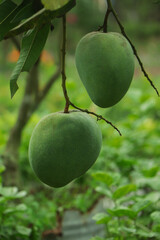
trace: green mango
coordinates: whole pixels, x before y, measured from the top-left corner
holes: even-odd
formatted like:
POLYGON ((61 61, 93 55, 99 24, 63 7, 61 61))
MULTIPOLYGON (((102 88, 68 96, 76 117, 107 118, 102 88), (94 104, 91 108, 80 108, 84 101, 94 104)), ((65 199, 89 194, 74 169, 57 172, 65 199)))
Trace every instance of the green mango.
POLYGON ((133 77, 134 71, 134 55, 131 47, 129 43, 125 37, 118 33, 112 32, 105 33, 97 32, 93 32, 84 36, 80 41, 77 46, 75 55, 76 65, 80 78, 86 89, 92 101, 97 105, 103 108, 110 107, 114 105, 120 101, 126 93, 131 83, 133 77))
POLYGON ((68 113, 59 112, 50 114, 41 119, 34 129, 30 140, 29 147, 29 160, 32 168, 38 178, 44 183, 52 187, 56 188, 61 187, 65 185, 84 174, 95 162, 100 152, 102 142, 102 138, 101 131, 95 119, 86 113, 78 111, 71 111, 68 113))

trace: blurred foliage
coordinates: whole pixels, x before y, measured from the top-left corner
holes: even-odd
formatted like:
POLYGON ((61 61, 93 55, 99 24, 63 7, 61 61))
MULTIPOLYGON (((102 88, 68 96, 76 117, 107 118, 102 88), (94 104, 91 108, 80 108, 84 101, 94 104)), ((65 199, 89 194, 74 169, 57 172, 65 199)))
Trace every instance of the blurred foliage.
POLYGON ((17 187, 5 187, 2 183, 2 174, 5 169, 1 161, 0 162, 0 239, 7 240, 13 239, 14 240, 28 239, 35 240, 39 239, 42 232, 47 227, 52 227, 52 224, 55 224, 56 218, 55 214, 56 214, 55 204, 49 201, 44 205, 42 207, 41 202, 45 200, 43 195, 40 199, 38 194, 36 202, 35 199, 32 195, 26 196, 27 192, 23 190, 19 192, 17 187), (46 215, 46 213, 49 209, 50 213, 46 215), (41 211, 38 210, 41 209, 41 211))
POLYGON ((115 5, 117 9, 121 15, 121 17, 131 19, 139 22, 139 24, 141 20, 142 22, 146 21, 149 22, 150 20, 155 21, 156 21, 160 20, 160 16, 159 13, 160 9, 160 5, 155 3, 157 2, 153 0, 147 1, 149 0, 141 0, 141 2, 140 2, 137 0, 122 0, 120 1, 116 0, 115 3, 115 5))
POLYGON ((159 36, 160 34, 160 30, 159 26, 160 16, 159 14, 160 10, 160 5, 158 4, 153 0, 150 1, 146 0, 142 0, 140 3, 138 0, 132 1, 134 0, 124 0, 120 1, 116 1, 116 9, 120 17, 120 18, 123 22, 128 33, 129 34, 134 38, 144 38, 152 36, 159 36))

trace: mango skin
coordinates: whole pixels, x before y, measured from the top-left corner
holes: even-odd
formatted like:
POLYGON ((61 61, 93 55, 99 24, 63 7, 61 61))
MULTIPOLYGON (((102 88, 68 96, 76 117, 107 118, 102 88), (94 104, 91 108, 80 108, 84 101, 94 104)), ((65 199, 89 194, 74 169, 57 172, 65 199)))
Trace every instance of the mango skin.
POLYGON ((75 55, 76 65, 80 78, 86 89, 92 101, 97 105, 103 108, 111 107, 120 101, 126 93, 131 83, 133 77, 134 71, 134 57, 132 49, 128 41, 121 34, 113 32, 104 33, 98 32, 93 32, 84 36, 80 41, 77 46, 75 55))
POLYGON ((102 143, 102 138, 101 131, 96 121, 90 116, 86 113, 81 112, 77 111, 72 111, 68 113, 59 112, 50 114, 41 119, 34 129, 30 140, 29 147, 29 160, 32 168, 38 178, 44 183, 52 187, 58 188, 64 186, 70 182, 74 179, 79 177, 85 173, 94 163, 99 155, 102 143))

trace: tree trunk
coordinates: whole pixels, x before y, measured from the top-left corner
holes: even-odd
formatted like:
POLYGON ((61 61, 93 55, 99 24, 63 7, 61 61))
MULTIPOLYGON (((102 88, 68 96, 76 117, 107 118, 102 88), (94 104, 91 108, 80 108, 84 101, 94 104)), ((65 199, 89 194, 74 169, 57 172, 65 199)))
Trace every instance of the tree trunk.
POLYGON ((5 181, 4 184, 7 185, 19 185, 18 166, 18 155, 19 148, 21 141, 22 132, 24 128, 32 114, 32 108, 35 103, 37 97, 35 93, 38 92, 38 63, 36 63, 29 74, 27 79, 25 91, 23 99, 19 109, 18 116, 15 124, 11 130, 10 133, 6 146, 4 156, 4 163, 6 167, 6 172, 5 170, 4 177, 5 181))

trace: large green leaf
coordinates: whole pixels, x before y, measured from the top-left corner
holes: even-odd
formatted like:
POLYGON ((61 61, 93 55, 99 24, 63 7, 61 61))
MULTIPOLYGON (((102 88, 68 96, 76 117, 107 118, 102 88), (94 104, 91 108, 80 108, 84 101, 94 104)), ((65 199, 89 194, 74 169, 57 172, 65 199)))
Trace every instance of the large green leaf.
POLYGON ((122 197, 126 195, 131 192, 135 191, 137 187, 135 187, 137 186, 133 184, 130 184, 120 187, 114 192, 113 197, 115 199, 121 198, 122 197))
POLYGON ((18 78, 21 72, 25 71, 29 71, 38 59, 44 46, 48 36, 50 26, 51 25, 47 24, 43 26, 36 26, 33 30, 29 30, 24 36, 22 41, 22 45, 19 59, 13 72, 11 77, 10 84, 11 93, 11 97, 13 97, 18 88, 17 81, 18 78))
POLYGON ((26 12, 25 15, 23 10, 23 14, 21 13, 24 8, 25 8, 27 4, 28 6, 28 2, 24 2, 19 6, 16 5, 10 1, 7 0, 4 2, 5 3, 0 5, 0 11, 4 11, 4 13, 1 13, 0 16, 0 42, 4 37, 10 30, 18 25, 20 21, 26 17, 26 12), (16 16, 19 15, 19 16, 17 19, 16 16))
POLYGON ((76 2, 75 0, 70 0, 68 3, 61 8, 59 8, 53 11, 46 10, 45 8, 42 9, 33 15, 22 23, 17 26, 11 30, 5 35, 5 39, 18 35, 30 29, 35 28, 33 27, 37 24, 44 23, 42 24, 50 22, 51 20, 57 17, 60 17, 66 13, 70 10, 75 6, 76 2))
POLYGON ((4 21, 9 14, 16 8, 16 5, 12 2, 8 0, 5 1, 0 4, 0 23, 1 25, 2 21, 4 21))
POLYGON ((30 2, 19 10, 19 11, 12 20, 11 23, 14 23, 21 22, 21 21, 30 17, 34 14, 32 2, 30 0, 30 2))

